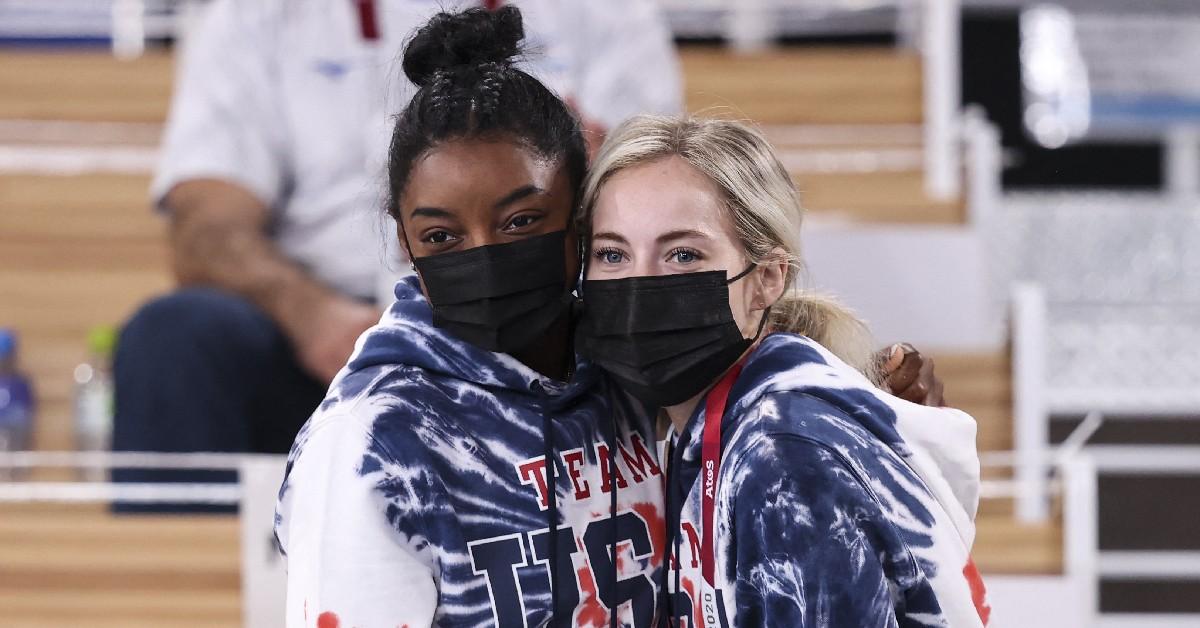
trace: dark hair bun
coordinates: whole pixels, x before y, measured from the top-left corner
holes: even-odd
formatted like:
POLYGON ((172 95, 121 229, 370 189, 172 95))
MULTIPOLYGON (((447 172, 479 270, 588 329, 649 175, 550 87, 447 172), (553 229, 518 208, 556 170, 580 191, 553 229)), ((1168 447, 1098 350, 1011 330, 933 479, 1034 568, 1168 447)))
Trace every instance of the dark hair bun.
POLYGON ((524 36, 522 16, 519 9, 510 4, 493 11, 477 7, 454 13, 443 12, 436 15, 414 35, 405 48, 403 59, 403 69, 408 78, 419 86, 427 85, 436 72, 476 66, 486 63, 510 64, 521 51, 520 44, 524 36))

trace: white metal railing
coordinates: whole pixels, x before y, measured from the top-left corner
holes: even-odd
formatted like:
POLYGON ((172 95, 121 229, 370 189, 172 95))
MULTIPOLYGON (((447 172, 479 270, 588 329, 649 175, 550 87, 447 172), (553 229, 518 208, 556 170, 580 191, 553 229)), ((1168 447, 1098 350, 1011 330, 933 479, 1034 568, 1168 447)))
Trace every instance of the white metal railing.
MULTIPOLYGON (((262 626, 278 625, 282 595, 282 565, 273 557, 270 530, 274 503, 285 461, 283 456, 208 453, 0 452, 0 469, 65 468, 92 469, 134 468, 238 470, 238 484, 133 484, 98 482, 0 482, 0 502, 48 502, 121 501, 220 504, 239 504, 242 524, 242 563, 247 625, 262 626)), ((1079 579, 1086 583, 1071 600, 1063 600, 1090 618, 1084 625, 1111 625, 1111 618, 1100 616, 1097 594, 1099 578, 1150 579, 1200 577, 1200 552, 1157 552, 1099 551, 1097 477, 1109 473, 1177 473, 1200 474, 1200 446, 1082 446, 1101 420, 1093 414, 1062 445, 1045 451, 1040 467, 1055 478, 1046 482, 1044 499, 1054 494, 1062 496, 1064 578, 1079 579)), ((1193 615, 1164 616, 1121 614, 1122 626, 1150 626, 1165 620, 1175 622, 1162 625, 1188 625, 1200 618, 1193 615)), ((1021 484, 1003 480, 983 480, 980 492, 987 498, 1020 498, 1021 484)), ((1029 460, 1018 452, 986 452, 980 456, 983 468, 1015 467, 1029 460)))
POLYGON ((1163 578, 1200 579, 1200 551, 1122 551, 1110 550, 1101 553, 1098 564, 1098 571, 1101 576, 1115 576, 1124 579, 1159 579, 1163 578))
POLYGON ((1001 176, 1003 165, 1002 147, 999 129, 987 119, 986 112, 977 105, 972 105, 963 112, 960 125, 966 159, 966 207, 969 224, 984 233, 993 232, 1000 207, 1002 191, 1001 176))
POLYGON ((959 0, 926 0, 922 3, 921 46, 924 79, 923 87, 925 144, 925 183, 927 192, 933 199, 950 200, 958 197, 961 187, 960 135, 958 125, 961 102, 960 71, 961 66, 960 21, 959 0))
MULTIPOLYGON (((1014 284, 1011 297, 1012 317, 1013 436, 1016 455, 1014 470, 1018 491, 1016 507, 1018 516, 1023 521, 1042 521, 1049 515, 1046 499, 1046 456, 1049 449, 1049 426, 1052 416, 1095 412, 1110 415, 1132 415, 1140 417, 1166 417, 1193 416, 1200 413, 1200 393, 1182 381, 1150 389, 1143 383, 1127 384, 1123 387, 1112 382, 1097 382, 1089 388, 1083 380, 1065 378, 1061 363, 1052 373, 1051 349, 1056 346, 1051 335, 1058 327, 1053 326, 1045 290, 1037 283, 1022 282, 1014 284)), ((1125 461, 1130 468, 1155 468, 1156 463, 1186 470, 1189 462, 1170 445, 1156 445, 1146 450, 1155 452, 1150 461, 1126 460, 1126 449, 1106 450, 1111 465, 1125 461)), ((1194 465, 1200 469, 1200 454, 1184 448, 1188 455, 1195 455, 1194 465)), ((1097 339, 1105 338, 1102 333, 1094 333, 1097 339)))
POLYGON ((1200 445, 1091 445, 1086 449, 1097 459, 1097 467, 1100 473, 1141 474, 1153 475, 1170 474, 1200 475, 1200 445))
MULTIPOLYGON (((1161 627, 1166 628, 1200 625, 1200 615, 1192 613, 1137 613, 1101 614, 1098 593, 1100 579, 1107 578, 1126 580, 1200 579, 1200 551, 1128 551, 1100 550, 1098 479, 1107 474, 1200 474, 1200 446, 1165 446, 1083 445, 1087 435, 1098 427, 1098 415, 1093 414, 1064 445, 1044 451, 1041 468, 1057 479, 1046 481, 1044 498, 1061 495, 1064 579, 1081 578, 1085 586, 1074 587, 1072 599, 1055 601, 1082 608, 1087 619, 1081 626, 1161 627)), ((990 498, 1020 498, 1023 487, 1015 482, 988 480, 981 484, 983 496, 990 498)), ((986 452, 980 456, 983 468, 1016 467, 1029 459, 1018 452, 986 452)), ((1034 578, 1030 586, 1041 586, 1034 578)))
POLYGON ((0 481, 0 503, 78 503, 119 502, 143 504, 186 504, 231 506, 239 504, 244 499, 241 490, 236 484, 196 483, 51 482, 0 481))
MULTIPOLYGON (((1098 515, 1096 467, 1091 455, 1072 446, 1044 452, 1043 469, 1053 472, 1055 479, 1044 484, 1045 500, 1056 495, 1062 497, 1063 573, 1055 582, 1072 583, 1070 599, 1054 600, 1058 604, 1070 605, 1070 609, 1060 609, 1060 614, 1074 618, 1070 625, 1082 628, 1095 624, 1099 617, 1098 589, 1098 515)), ((1020 498, 1023 488, 1017 481, 985 480, 981 482, 981 497, 987 499, 1020 498)), ((983 452, 980 457, 982 468, 1015 468, 1022 462, 1018 452, 983 452)), ((1038 624, 1022 624, 1020 628, 1057 628, 1060 617, 1038 624)), ((1045 576, 1034 576, 1027 586, 1039 591, 1046 589, 1045 576)), ((1005 608, 996 607, 997 625, 1003 628, 1016 625, 1003 622, 1005 608)))
POLYGON ((286 568, 276 549, 273 532, 276 496, 282 481, 286 456, 249 454, 113 452, 0 452, 0 476, 40 468, 76 469, 81 471, 121 469, 143 469, 237 471, 238 481, 234 483, 173 483, 80 481, 76 482, 0 481, 0 509, 6 503, 111 503, 224 505, 239 507, 243 625, 258 628, 283 628, 286 591, 286 568))
POLYGON ((1096 470, 1093 459, 1087 454, 1077 452, 1058 461, 1063 500, 1062 508, 1063 522, 1064 576, 1068 578, 1079 578, 1087 584, 1081 590, 1081 598, 1075 601, 1083 607, 1084 615, 1094 621, 1099 615, 1097 564, 1099 544, 1098 536, 1098 498, 1096 470))
MULTIPOLYGON (((245 497, 238 484, 215 482, 125 482, 91 481, 68 482, 8 481, 0 483, 0 502, 51 502, 74 503, 114 501, 145 504, 178 503, 221 505, 238 505, 245 497)), ((75 469, 85 473, 123 469, 242 471, 248 465, 277 460, 278 456, 254 454, 142 452, 15 451, 0 453, 0 477, 25 474, 36 468, 75 469)))
MULTIPOLYGON (((1088 447, 1088 457, 1094 461, 1093 478, 1107 474, 1174 474, 1200 475, 1200 446, 1143 446, 1105 445, 1088 447)), ((1094 563, 1097 577, 1125 580, 1148 580, 1152 581, 1200 578, 1200 552, 1175 550, 1143 551, 1096 550, 1094 563)), ((1097 625, 1136 628, 1143 626, 1165 628, 1200 625, 1200 613, 1151 614, 1147 613, 1122 613, 1100 618, 1097 625)), ((1148 525, 1147 534, 1152 533, 1153 527, 1148 525)))
POLYGON ((106 469, 223 470, 239 470, 246 461, 274 459, 279 456, 264 454, 245 454, 214 452, 161 452, 59 451, 13 451, 0 453, 0 468, 27 469, 36 467, 49 468, 106 469))
POLYGON ((1043 521, 1048 517, 1049 507, 1046 497, 1046 461, 1049 445, 1049 416, 1045 398, 1047 317, 1044 294, 1036 284, 1016 284, 1012 296, 1012 323, 1014 331, 1012 343, 1014 442, 1017 459, 1014 469, 1014 475, 1019 488, 1016 498, 1016 515, 1023 522, 1043 521))

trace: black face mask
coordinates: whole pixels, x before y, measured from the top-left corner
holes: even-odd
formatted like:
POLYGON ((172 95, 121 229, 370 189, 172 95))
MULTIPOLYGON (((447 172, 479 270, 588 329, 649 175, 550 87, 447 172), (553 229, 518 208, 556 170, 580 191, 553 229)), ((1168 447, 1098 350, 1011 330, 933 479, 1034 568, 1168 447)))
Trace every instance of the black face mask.
POLYGON ((459 252, 446 253, 412 259, 422 279, 432 307, 434 325, 470 343, 490 351, 509 353, 526 347, 545 333, 549 327, 563 315, 573 298, 566 284, 565 230, 503 244, 482 246, 459 252))
POLYGON ((749 274, 756 267, 752 266, 727 281, 725 271, 703 272, 606 280, 590 280, 583 283, 585 306, 576 343, 582 353, 602 368, 623 388, 644 402, 661 407, 678 404, 695 396, 738 360, 761 333, 769 310, 764 312, 755 339, 745 339, 733 318, 727 286, 749 274))

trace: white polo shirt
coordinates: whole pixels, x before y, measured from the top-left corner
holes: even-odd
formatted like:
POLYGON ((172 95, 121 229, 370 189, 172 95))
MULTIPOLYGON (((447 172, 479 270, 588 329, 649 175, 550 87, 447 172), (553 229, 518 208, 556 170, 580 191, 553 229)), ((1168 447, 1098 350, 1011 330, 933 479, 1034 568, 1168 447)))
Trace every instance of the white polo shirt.
MULTIPOLYGON (((377 39, 366 37, 356 0, 215 0, 185 47, 152 194, 157 205, 175 184, 195 178, 219 178, 244 186, 273 209, 270 233, 284 253, 325 283, 353 297, 374 298, 381 276, 392 274, 400 266, 394 226, 384 212, 386 193, 385 165, 392 121, 416 91, 399 66, 404 43, 433 13, 479 4, 460 0, 375 0, 377 39)), ((530 57, 522 66, 562 95, 573 98, 583 112, 611 127, 631 115, 645 112, 676 113, 681 110, 681 81, 671 37, 653 0, 529 0, 516 2, 523 12, 530 57)))

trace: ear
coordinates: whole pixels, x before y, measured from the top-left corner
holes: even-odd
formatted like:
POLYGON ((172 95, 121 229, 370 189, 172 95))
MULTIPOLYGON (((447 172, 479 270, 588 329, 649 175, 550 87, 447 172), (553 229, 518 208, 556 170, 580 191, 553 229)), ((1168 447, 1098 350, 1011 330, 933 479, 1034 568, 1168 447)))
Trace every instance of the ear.
POLYGON ((777 302, 786 291, 788 270, 787 255, 781 248, 776 247, 759 265, 758 278, 758 290, 754 300, 751 305, 751 311, 761 311, 777 302))

